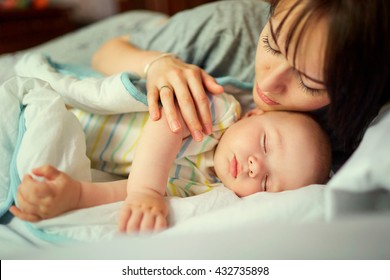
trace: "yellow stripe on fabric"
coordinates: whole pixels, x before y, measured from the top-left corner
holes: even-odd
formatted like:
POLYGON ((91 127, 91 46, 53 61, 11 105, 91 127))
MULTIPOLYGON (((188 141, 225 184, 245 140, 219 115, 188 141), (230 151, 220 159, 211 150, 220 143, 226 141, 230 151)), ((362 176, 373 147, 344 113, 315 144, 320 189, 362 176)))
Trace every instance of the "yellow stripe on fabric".
POLYGON ((85 112, 81 110, 72 109, 71 111, 72 111, 79 120, 81 123, 81 121, 83 117, 84 114, 85 116, 85 112))
POLYGON ((214 188, 210 185, 212 184, 206 184, 206 185, 208 189, 204 191, 207 192, 208 192, 212 190, 214 188))
POLYGON ((88 118, 93 118, 94 115, 92 114, 86 113, 85 111, 77 109, 71 109, 71 110, 75 116, 76 116, 80 123, 85 134, 89 126, 89 122, 88 118))
POLYGON ((99 130, 97 136, 93 145, 90 154, 92 159, 92 156, 95 152, 99 143, 100 143, 100 140, 104 131, 105 126, 106 126, 108 121, 110 118, 110 116, 106 116, 102 125, 101 125, 99 130))
POLYGON ((102 117, 103 116, 99 115, 90 114, 89 118, 92 125, 90 126, 90 124, 86 125, 88 126, 85 130, 87 143, 88 145, 89 140, 94 138, 94 134, 95 130, 97 130, 100 124, 100 120, 102 117), (87 131, 88 130, 91 132, 87 133, 87 131), (91 127, 90 130, 89 127, 91 127))
MULTIPOLYGON (((195 175, 195 169, 198 167, 200 169, 202 161, 205 157, 203 151, 205 150, 205 146, 210 142, 212 138, 208 136, 202 145, 201 149, 199 153, 196 158, 196 164, 195 168, 193 168, 193 173, 191 177, 191 180, 194 181, 196 180, 195 175)), ((204 182, 201 183, 208 185, 210 183, 207 178, 204 182)))
POLYGON ((209 136, 208 138, 207 136, 205 140, 204 140, 199 152, 198 153, 197 159, 196 162, 196 166, 200 166, 200 163, 201 161, 204 157, 204 153, 206 145, 210 142, 212 138, 209 136))
POLYGON ((173 196, 178 196, 177 188, 176 187, 172 182, 168 182, 168 188, 169 188, 172 195, 173 196))
MULTIPOLYGON (((188 192, 189 192, 192 186, 199 183, 205 184, 207 181, 206 179, 206 182, 199 182, 199 178, 198 181, 196 177, 196 172, 195 172, 197 168, 197 165, 193 163, 193 162, 186 158, 184 159, 189 162, 189 166, 191 169, 191 174, 190 178, 189 183, 187 183, 184 187, 184 189, 188 192)), ((196 157, 198 158, 201 156, 199 155, 196 157)), ((198 159, 199 161, 201 160, 199 159, 198 159)))

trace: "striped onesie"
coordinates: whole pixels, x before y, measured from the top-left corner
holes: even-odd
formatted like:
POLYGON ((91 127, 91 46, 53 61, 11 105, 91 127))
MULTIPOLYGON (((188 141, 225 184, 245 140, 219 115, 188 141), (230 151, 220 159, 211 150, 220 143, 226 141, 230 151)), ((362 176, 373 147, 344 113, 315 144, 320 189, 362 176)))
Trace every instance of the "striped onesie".
MULTIPOLYGON (((209 96, 211 110, 213 123, 213 132, 209 136, 205 136, 201 142, 196 142, 190 137, 184 139, 181 149, 176 158, 170 170, 166 191, 167 195, 174 196, 186 197, 206 192, 221 181, 215 175, 213 158, 215 149, 225 129, 238 120, 241 110, 240 103, 232 96, 227 94, 223 94, 218 96, 209 96)), ((131 168, 135 150, 143 128, 149 116, 148 112, 141 112, 113 115, 104 115, 92 114, 76 109, 71 109, 79 120, 82 126, 86 137, 87 151, 87 155, 90 159, 92 164, 92 168, 119 175, 127 176, 131 172, 131 168)), ((156 142, 159 138, 156 134, 156 142)))

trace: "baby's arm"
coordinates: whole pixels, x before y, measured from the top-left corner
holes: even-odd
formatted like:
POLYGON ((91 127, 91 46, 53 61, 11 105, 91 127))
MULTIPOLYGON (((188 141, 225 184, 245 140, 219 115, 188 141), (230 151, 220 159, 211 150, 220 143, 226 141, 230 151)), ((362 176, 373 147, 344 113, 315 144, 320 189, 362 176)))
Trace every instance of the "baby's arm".
POLYGON ((52 166, 46 165, 32 170, 32 174, 37 177, 45 179, 43 180, 36 179, 29 175, 25 175, 18 189, 16 197, 19 206, 11 206, 10 211, 13 215, 25 221, 34 222, 54 217, 66 212, 73 210, 95 206, 124 200, 126 197, 126 184, 127 180, 99 183, 85 182, 75 180, 65 173, 58 170, 52 166))
MULTIPOLYGON (((181 147, 183 138, 190 135, 188 129, 183 129, 176 133, 171 131, 165 118, 165 114, 162 111, 162 120, 156 121, 148 120, 139 141, 135 154, 127 185, 127 197, 123 206, 119 220, 119 229, 123 232, 146 231, 151 231, 163 229, 167 226, 167 222, 166 218, 168 213, 166 204, 164 199, 165 191, 170 169, 181 147)), ((183 128, 186 128, 183 122, 181 117, 183 128)))

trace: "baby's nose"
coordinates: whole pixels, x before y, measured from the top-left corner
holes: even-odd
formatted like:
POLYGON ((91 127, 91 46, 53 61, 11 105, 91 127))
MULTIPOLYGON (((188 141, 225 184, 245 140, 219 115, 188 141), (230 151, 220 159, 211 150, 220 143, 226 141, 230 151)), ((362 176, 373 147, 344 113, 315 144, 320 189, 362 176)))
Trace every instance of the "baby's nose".
POLYGON ((261 161, 262 160, 258 158, 253 156, 250 156, 248 159, 248 172, 250 177, 254 178, 260 175, 263 169, 263 165, 261 161))

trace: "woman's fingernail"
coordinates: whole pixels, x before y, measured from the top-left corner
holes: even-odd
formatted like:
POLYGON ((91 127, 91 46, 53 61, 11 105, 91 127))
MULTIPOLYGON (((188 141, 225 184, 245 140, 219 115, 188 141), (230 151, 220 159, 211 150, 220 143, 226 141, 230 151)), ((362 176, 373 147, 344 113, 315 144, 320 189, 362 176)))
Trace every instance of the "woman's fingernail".
POLYGON ((180 125, 178 121, 177 120, 173 120, 171 123, 171 127, 174 132, 178 131, 179 129, 180 131, 180 125))
POLYGON ((194 136, 193 136, 195 141, 201 141, 203 137, 203 135, 201 131, 197 130, 194 131, 194 136))
POLYGON ((210 135, 212 132, 212 126, 207 124, 205 126, 205 133, 206 135, 210 135))
POLYGON ((151 116, 153 120, 157 120, 158 118, 158 113, 155 111, 154 110, 151 114, 151 116))

